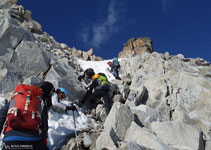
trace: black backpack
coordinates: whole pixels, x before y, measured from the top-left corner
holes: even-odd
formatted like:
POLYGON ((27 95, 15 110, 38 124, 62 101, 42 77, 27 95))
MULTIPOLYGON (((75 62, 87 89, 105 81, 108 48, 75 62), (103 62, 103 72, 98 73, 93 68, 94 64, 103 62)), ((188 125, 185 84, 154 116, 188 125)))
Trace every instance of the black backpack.
POLYGON ((103 73, 98 73, 98 74, 107 78, 107 76, 103 73))

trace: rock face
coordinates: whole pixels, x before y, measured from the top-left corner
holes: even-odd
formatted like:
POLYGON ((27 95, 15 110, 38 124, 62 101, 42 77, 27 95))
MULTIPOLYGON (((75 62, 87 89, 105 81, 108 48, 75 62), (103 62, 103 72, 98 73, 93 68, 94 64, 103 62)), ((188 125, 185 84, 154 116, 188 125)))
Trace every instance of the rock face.
MULTIPOLYGON (((107 116, 102 104, 98 105, 96 109, 96 118, 91 116, 100 123, 92 127, 91 130, 80 133, 79 145, 81 149, 99 150, 103 149, 114 150, 210 150, 211 146, 211 134, 210 130, 211 124, 211 65, 206 61, 200 58, 186 58, 181 54, 171 56, 167 51, 164 55, 153 51, 152 42, 149 38, 140 38, 136 39, 132 38, 125 45, 124 49, 120 54, 120 75, 123 81, 110 81, 115 84, 116 95, 112 99, 114 103, 109 114, 107 116)), ((68 89, 68 98, 73 101, 78 99, 84 94, 85 90, 82 85, 77 79, 78 74, 81 68, 77 61, 78 58, 86 60, 102 60, 102 58, 93 55, 93 48, 85 52, 74 48, 69 48, 66 44, 57 42, 53 37, 42 31, 40 24, 31 18, 31 12, 16 4, 17 0, 0 0, 0 92, 9 97, 17 84, 21 83, 32 84, 42 81, 49 81, 53 83, 56 88, 60 87, 64 87, 68 89)), ((77 149, 77 143, 72 137, 67 144, 62 147, 63 150, 72 149, 77 149)))
POLYGON ((134 147, 135 150, 141 149, 172 150, 184 150, 188 149, 195 150, 208 150, 210 147, 211 136, 210 131, 211 120, 210 119, 210 96, 211 80, 210 76, 211 68, 210 64, 206 61, 200 58, 192 59, 187 59, 181 54, 171 57, 169 53, 161 54, 154 52, 152 53, 145 53, 121 59, 121 67, 120 72, 123 82, 118 85, 121 94, 124 99, 125 104, 123 105, 118 102, 113 104, 113 107, 105 121, 104 125, 104 129, 96 141, 96 149, 124 149, 134 147), (120 119, 122 124, 118 123, 120 119), (123 122, 127 121, 127 125, 123 122), (128 142, 132 142, 130 146, 128 142), (106 139, 102 137, 108 137, 106 139), (126 109, 128 107, 131 109, 126 109))
POLYGON ((137 143, 138 145, 146 147, 151 149, 162 150, 166 150, 171 149, 163 143, 155 134, 151 133, 148 129, 144 128, 141 128, 140 126, 133 122, 128 130, 127 130, 125 138, 126 141, 133 141, 137 143))
POLYGON ((0 9, 5 8, 10 8, 12 6, 17 4, 17 0, 1 0, 0 3, 0 9))
MULTIPOLYGON (((126 59, 122 59, 121 64, 121 77, 131 81, 129 94, 126 98, 126 103, 130 106, 133 113, 136 117, 135 122, 141 127, 145 127, 151 132, 156 133, 156 137, 166 146, 172 145, 166 149, 205 149, 203 140, 208 139, 206 147, 209 147, 210 133, 210 123, 211 125, 209 106, 210 108, 210 95, 211 79, 209 76, 211 69, 210 64, 206 61, 200 58, 192 59, 186 59, 181 54, 174 56, 170 56, 169 53, 161 54, 154 52, 152 54, 146 53, 140 56, 132 56, 126 59), (142 105, 137 105, 137 97, 141 104, 142 105), (146 89, 142 90, 144 86, 146 89), (182 133, 183 137, 186 139, 182 139, 182 133), (189 136, 185 138, 185 135, 189 136), (140 92, 142 96, 140 97, 140 92), (172 140, 177 139, 179 140, 172 140)), ((139 145, 149 148, 155 149, 141 143, 139 145)))
POLYGON ((167 145, 171 145, 176 148, 178 149, 182 149, 184 147, 191 149, 203 149, 203 144, 201 131, 198 129, 194 127, 183 123, 169 122, 154 122, 151 124, 151 128, 153 132, 155 132, 158 137, 167 145))
POLYGON ((151 42, 150 38, 142 38, 134 39, 136 38, 132 38, 130 39, 124 44, 124 48, 123 48, 122 52, 120 52, 118 56, 121 57, 127 57, 131 55, 140 55, 144 53, 144 52, 148 52, 152 53, 153 51, 152 40, 151 42))
MULTIPOLYGON (((49 49, 48 45, 43 43, 42 39, 45 39, 47 41, 52 41, 52 47, 59 49, 62 49, 60 44, 57 42, 52 40, 47 34, 42 32, 41 27, 36 21, 32 20, 31 16, 31 12, 26 10, 21 6, 17 6, 15 0, 10 0, 6 1, 2 0, 0 3, 0 50, 0 71, 1 69, 0 78, 0 91, 4 94, 13 91, 15 87, 18 83, 28 83, 33 77, 33 81, 41 81, 39 80, 34 80, 34 78, 46 80, 53 82, 56 88, 61 86, 66 88, 72 91, 69 95, 70 100, 78 99, 85 91, 80 83, 78 82, 76 73, 68 63, 62 62, 62 58, 58 59, 49 49)), ((72 66, 78 66, 73 62, 74 58, 71 61, 72 66)), ((70 60, 71 58, 67 59, 70 60)))
POLYGON ((117 143, 122 140, 124 139, 126 133, 125 133, 129 127, 131 123, 134 119, 133 115, 129 107, 118 102, 116 104, 115 102, 111 110, 111 111, 106 119, 105 123, 104 124, 104 130, 100 136, 98 138, 96 142, 96 149, 100 149, 104 148, 111 149, 117 148, 117 143), (106 138, 104 137, 110 137, 108 138, 104 139, 106 138))

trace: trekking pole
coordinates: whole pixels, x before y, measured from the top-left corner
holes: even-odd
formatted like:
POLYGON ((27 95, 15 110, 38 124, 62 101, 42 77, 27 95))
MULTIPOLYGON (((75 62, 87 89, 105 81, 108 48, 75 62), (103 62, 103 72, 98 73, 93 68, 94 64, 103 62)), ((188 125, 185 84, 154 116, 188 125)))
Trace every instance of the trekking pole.
MULTIPOLYGON (((74 125, 74 128, 75 132, 74 130, 76 139, 77 150, 79 150, 79 146, 78 141, 76 129, 76 123, 74 111, 73 112, 74 125)), ((77 109, 76 108, 76 110, 77 110, 77 109)), ((77 112, 78 114, 78 111, 77 112)))
POLYGON ((73 106, 75 106, 75 110, 77 113, 79 117, 80 115, 76 107, 76 105, 77 104, 73 103, 73 106))
POLYGON ((110 73, 108 69, 109 68, 106 69, 109 79, 110 77, 109 73, 110 73))
POLYGON ((79 117, 80 115, 77 109, 76 110, 76 111, 78 115, 79 117))

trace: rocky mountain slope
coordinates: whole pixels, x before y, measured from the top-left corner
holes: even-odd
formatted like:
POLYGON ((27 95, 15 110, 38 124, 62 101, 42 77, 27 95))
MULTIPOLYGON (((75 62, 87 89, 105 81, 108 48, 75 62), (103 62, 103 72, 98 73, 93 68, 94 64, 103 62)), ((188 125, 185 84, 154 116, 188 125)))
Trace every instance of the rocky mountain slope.
MULTIPOLYGON (((120 73, 122 81, 111 80, 110 82, 117 85, 118 90, 112 99, 114 103, 110 112, 107 117, 102 105, 98 105, 92 117, 98 120, 99 126, 86 131, 81 131, 78 138, 80 149, 101 150, 196 150, 211 150, 211 121, 210 117, 211 113, 211 66, 208 62, 200 58, 186 58, 181 54, 172 57, 168 52, 161 54, 154 52, 150 38, 139 38, 137 39, 130 39, 125 45, 118 57, 122 57, 120 64, 121 64, 120 73)), ((80 51, 75 48, 70 48, 65 44, 59 43, 51 36, 41 30, 41 25, 37 22, 32 20, 30 11, 26 10, 21 6, 16 5, 17 1, 13 0, 1 0, 0 5, 0 92, 9 98, 10 94, 18 83, 25 83, 29 84, 44 80, 52 82, 56 88, 62 86, 66 88, 70 91, 68 96, 69 100, 74 101, 84 94, 85 90, 83 86, 76 78, 82 69, 77 59, 92 60, 103 60, 94 55, 92 48, 87 52, 80 51)), ((76 149, 75 138, 67 138, 63 146, 57 149, 67 150, 68 149, 76 149)))

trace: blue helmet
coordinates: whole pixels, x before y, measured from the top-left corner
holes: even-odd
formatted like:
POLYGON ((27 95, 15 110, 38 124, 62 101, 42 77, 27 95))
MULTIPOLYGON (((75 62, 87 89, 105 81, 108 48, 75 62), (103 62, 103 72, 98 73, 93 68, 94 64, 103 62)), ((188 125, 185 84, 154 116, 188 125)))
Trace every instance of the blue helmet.
POLYGON ((64 96, 67 96, 68 92, 66 88, 60 88, 58 89, 66 95, 64 96))

